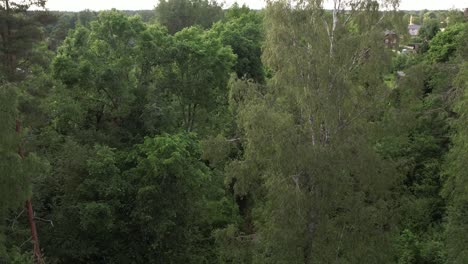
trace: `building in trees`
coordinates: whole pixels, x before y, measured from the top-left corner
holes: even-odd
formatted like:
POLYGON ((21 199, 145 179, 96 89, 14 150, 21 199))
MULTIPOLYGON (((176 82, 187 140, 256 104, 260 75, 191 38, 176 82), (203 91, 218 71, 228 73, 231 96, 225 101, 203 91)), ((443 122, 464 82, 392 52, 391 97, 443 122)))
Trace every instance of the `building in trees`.
POLYGON ((415 24, 413 22, 413 16, 411 16, 409 25, 408 26, 408 31, 411 36, 417 36, 419 35, 419 31, 421 27, 421 25, 415 24))
POLYGON ((386 30, 384 39, 385 45, 387 48, 391 48, 394 49, 398 48, 399 42, 399 37, 397 33, 393 31, 389 30, 386 30))

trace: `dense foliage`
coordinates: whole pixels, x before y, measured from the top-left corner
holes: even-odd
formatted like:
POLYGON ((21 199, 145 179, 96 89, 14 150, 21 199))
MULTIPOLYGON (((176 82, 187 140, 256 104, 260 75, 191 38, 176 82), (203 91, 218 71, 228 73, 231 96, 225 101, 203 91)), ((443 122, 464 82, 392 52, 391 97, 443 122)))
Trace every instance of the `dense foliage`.
POLYGON ((29 218, 36 221, 44 263, 302 263, 364 263, 447 264, 468 262, 468 183, 467 170, 468 22, 458 10, 421 13, 393 11, 399 1, 337 0, 332 10, 323 10, 323 1, 269 1, 266 10, 256 11, 236 4, 224 11, 220 2, 204 0, 163 0, 151 13, 111 11, 70 13, 28 12, 28 7, 42 8, 46 1, 0 1, 0 232, 0 263, 43 263, 33 252, 29 218), (410 37, 406 28, 410 14, 422 26, 418 37, 410 37), (398 34, 402 48, 385 46, 384 31, 398 34), (33 201, 34 214, 24 208, 25 201, 33 201))

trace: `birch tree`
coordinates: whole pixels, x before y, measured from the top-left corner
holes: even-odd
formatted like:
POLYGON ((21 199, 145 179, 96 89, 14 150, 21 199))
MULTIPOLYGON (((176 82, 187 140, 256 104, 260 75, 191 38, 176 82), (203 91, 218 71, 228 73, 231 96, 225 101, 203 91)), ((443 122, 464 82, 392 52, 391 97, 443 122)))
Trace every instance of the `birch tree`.
POLYGON ((241 231, 253 233, 252 243, 257 249, 253 258, 253 263, 391 263, 394 254, 390 243, 394 223, 392 215, 394 201, 391 197, 391 188, 396 182, 398 175, 390 161, 384 160, 374 150, 383 102, 390 91, 383 81, 384 74, 388 71, 391 55, 383 46, 383 30, 388 26, 386 16, 391 16, 392 12, 379 10, 394 8, 397 3, 386 1, 343 1, 335 0, 331 11, 325 10, 327 4, 322 1, 269 1, 266 13, 266 42, 263 60, 275 75, 266 87, 246 85, 234 81, 231 93, 238 112, 238 122, 243 133, 244 158, 231 164, 228 170, 238 196, 254 200, 251 216, 254 228, 241 231))

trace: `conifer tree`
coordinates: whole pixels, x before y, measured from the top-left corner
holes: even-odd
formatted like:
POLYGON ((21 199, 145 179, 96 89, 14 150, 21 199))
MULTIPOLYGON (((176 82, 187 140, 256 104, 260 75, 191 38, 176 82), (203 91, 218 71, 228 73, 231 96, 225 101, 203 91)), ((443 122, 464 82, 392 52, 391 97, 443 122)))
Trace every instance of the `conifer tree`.
MULTIPOLYGON (((0 88, 0 119, 3 123, 0 127, 0 217, 0 256, 9 256, 6 252, 7 247, 12 247, 11 243, 6 244, 4 236, 4 232, 7 227, 4 221, 11 217, 10 210, 16 211, 24 206, 26 201, 31 197, 31 180, 40 170, 41 164, 34 155, 29 155, 24 157, 22 151, 18 150, 21 144, 21 136, 15 128, 19 125, 17 121, 18 117, 16 87, 9 85, 2 85, 0 88)), ((41 258, 37 242, 37 240, 33 240, 35 244, 35 249, 34 256, 39 262, 41 258)), ((18 219, 10 220, 10 224, 18 219)), ((23 209, 28 210, 29 208, 23 209)))
POLYGON ((40 28, 41 24, 52 22, 53 18, 45 13, 38 13, 37 15, 27 14, 26 12, 30 7, 43 8, 47 0, 21 0, 17 1, 3 0, 0 3, 0 56, 1 60, 0 71, 3 73, 6 80, 13 81, 23 78, 30 63, 30 53, 35 43, 43 37, 40 28))

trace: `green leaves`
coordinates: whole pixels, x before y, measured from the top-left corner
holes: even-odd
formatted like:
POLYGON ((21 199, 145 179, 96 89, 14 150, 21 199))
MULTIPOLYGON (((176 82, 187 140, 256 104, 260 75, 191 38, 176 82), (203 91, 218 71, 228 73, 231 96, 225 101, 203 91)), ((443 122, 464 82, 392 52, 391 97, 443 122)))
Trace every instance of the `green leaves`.
POLYGON ((20 141, 20 135, 15 132, 15 126, 17 115, 17 107, 16 93, 12 86, 0 86, 0 120, 2 120, 2 124, 0 127, 0 176, 0 217, 3 218, 5 213, 10 209, 15 209, 20 207, 26 200, 30 193, 30 187, 28 183, 26 165, 28 164, 22 160, 18 153, 20 141))
POLYGON ((83 128, 108 131, 113 126, 118 126, 121 121, 131 115, 134 110, 134 104, 138 90, 139 64, 138 58, 142 59, 142 46, 145 41, 141 37, 146 27, 138 17, 127 17, 116 10, 101 13, 96 21, 92 21, 90 30, 79 25, 65 41, 53 63, 54 78, 65 85, 56 85, 54 93, 55 100, 50 103, 56 111, 55 122, 60 125, 59 129, 65 133, 76 133, 83 128), (74 120, 74 126, 66 125, 63 120, 74 120), (77 114, 67 117, 69 110, 73 111, 77 114), (69 102, 64 105, 60 102, 69 102))
MULTIPOLYGON (((466 176, 467 166, 466 162, 468 145, 467 137, 468 129, 467 122, 468 114, 466 106, 467 102, 468 81, 467 77, 468 69, 468 65, 465 60, 461 66, 458 74, 454 81, 454 85, 460 93, 459 97, 455 105, 454 109, 458 115, 453 121, 454 133, 452 137, 452 147, 446 159, 445 173, 446 181, 443 191, 444 196, 448 202, 448 212, 445 235, 446 241, 446 248, 448 255, 448 261, 451 263, 463 263, 468 261, 468 239, 463 235, 468 229, 468 191, 468 180, 466 176)), ((466 38, 464 42, 466 46, 466 38)))
POLYGON ((1 40, 0 41, 0 76, 4 76, 7 81, 15 82, 24 79, 29 68, 34 63, 35 59, 33 55, 34 45, 43 38, 40 26, 43 21, 45 24, 51 20, 46 13, 42 16, 38 16, 26 13, 29 7, 44 8, 46 0, 32 1, 17 1, 5 0, 0 3, 0 17, 2 24, 0 31, 1 40))
POLYGON ((17 109, 17 96, 16 87, 9 85, 0 85, 0 120, 3 120, 0 129, 0 217, 4 217, 4 215, 8 210, 22 207, 24 203, 31 195, 31 184, 32 180, 44 171, 45 167, 42 160, 32 153, 22 158, 19 153, 22 148, 22 143, 23 134, 15 130, 19 116, 17 109))
MULTIPOLYGON (((224 14, 219 3, 203 0, 162 0, 155 10, 162 25, 143 22, 142 18, 128 16, 115 10, 102 12, 96 17, 90 11, 64 18, 54 35, 58 38, 81 20, 60 46, 50 67, 26 67, 15 77, 5 70, 0 73, 0 82, 30 76, 16 86, 0 86, 0 216, 14 226, 17 220, 7 212, 19 207, 31 193, 31 179, 36 203, 39 231, 47 258, 53 263, 301 263, 466 263, 467 196, 466 172, 466 53, 466 22, 452 25, 444 32, 437 33, 438 24, 430 20, 421 32, 430 45, 427 55, 397 56, 384 47, 383 32, 395 27, 391 20, 398 14, 379 11, 379 7, 390 8, 397 0, 362 1, 344 0, 331 12, 323 9, 324 1, 270 1, 264 13, 236 5, 224 14), (22 114, 29 127, 20 136, 14 130, 15 120, 22 114), (23 161, 17 153, 21 143, 29 154, 23 161), (35 151, 50 162, 49 167, 29 151, 35 151), (393 77, 392 71, 405 71, 393 77)), ((29 235, 0 224, 0 255, 11 255, 10 260, 21 262, 29 261, 13 245, 29 235)), ((10 54, 0 46, 0 57, 10 59, 17 53, 24 64, 26 56, 45 65, 49 54, 45 45, 31 46, 32 39, 24 38, 10 54)), ((17 22, 28 22, 20 11, 17 22)), ((6 60, 5 67, 20 63, 6 60)), ((14 27, 36 36, 20 25, 14 27)))
POLYGON ((221 19, 223 15, 222 5, 217 3, 216 1, 208 0, 161 0, 156 8, 156 13, 158 22, 167 27, 170 33, 173 34, 185 28, 193 26, 199 26, 204 28, 208 28, 215 22, 221 19))
POLYGON ((223 243, 230 243, 230 236, 239 236, 243 232, 252 236, 249 241, 255 246, 253 250, 253 263, 360 263, 364 262, 389 263, 394 259, 390 239, 394 233, 395 220, 392 216, 394 202, 391 197, 391 190, 399 176, 391 162, 383 159, 374 149, 374 134, 381 125, 379 121, 379 107, 385 102, 388 89, 384 83, 383 76, 389 69, 391 55, 384 49, 380 29, 375 25, 380 15, 374 3, 357 7, 350 23, 354 23, 353 28, 345 21, 349 14, 336 9, 334 13, 323 11, 315 1, 301 2, 298 6, 284 1, 271 2, 265 14, 266 36, 263 57, 267 67, 273 70, 273 78, 264 86, 233 80, 231 91, 232 110, 236 113, 242 145, 243 157, 227 166, 227 174, 238 197, 241 214, 246 223, 237 232, 228 232, 223 243))
POLYGON ((457 48, 461 47, 461 41, 468 36, 468 28, 467 24, 460 23, 449 27, 443 32, 438 33, 429 43, 429 49, 427 55, 430 61, 434 63, 437 62, 446 62, 454 55, 457 48))
POLYGON ((263 25, 262 27, 263 17, 255 11, 250 10, 244 6, 241 8, 233 6, 226 14, 226 19, 214 25, 212 31, 216 33, 224 44, 230 46, 235 54, 237 55, 237 61, 234 69, 237 74, 238 78, 243 78, 250 79, 263 84, 265 80, 265 71, 261 60, 262 50, 261 50, 264 38, 263 25))
POLYGON ((10 213, 24 207, 25 201, 31 197, 32 187, 33 180, 43 173, 45 167, 43 161, 31 153, 25 155, 23 151, 23 133, 19 131, 20 125, 19 116, 17 108, 17 87, 10 85, 0 85, 0 118, 1 122, 0 129, 0 255, 3 257, 10 255, 12 261, 19 261, 27 259, 16 251, 9 254, 7 252, 13 244, 9 239, 5 239, 4 234, 9 233, 14 233, 17 231, 10 229, 11 225, 16 223, 16 219, 10 221, 8 226, 6 220, 10 218, 10 213))
MULTIPOLYGON (((176 104, 180 114, 177 118, 182 121, 182 125, 186 131, 192 131, 199 125, 197 121, 203 119, 213 119, 218 115, 222 115, 226 109, 227 103, 227 84, 232 67, 235 62, 235 57, 230 48, 223 46, 219 39, 215 38, 208 32, 203 31, 200 27, 192 27, 183 30, 175 34, 173 41, 172 56, 173 62, 164 69, 164 74, 160 80, 160 84, 168 95, 174 95, 177 99, 176 104)), ((216 119, 210 122, 215 122, 216 119)))
MULTIPOLYGON (((235 60, 232 51, 211 34, 198 27, 188 28, 171 37, 163 27, 145 25, 138 17, 127 17, 115 10, 100 14, 97 20, 92 22, 90 28, 78 27, 65 41, 53 63, 54 77, 65 85, 68 92, 63 91, 61 86, 57 86, 55 94, 58 98, 52 103, 56 107, 61 107, 59 101, 70 102, 63 105, 64 109, 56 108, 57 114, 69 112, 72 105, 77 105, 82 113, 76 115, 76 129, 65 128, 64 132, 69 133, 88 126, 93 127, 98 130, 111 130, 125 121, 141 127, 142 121, 136 121, 142 116, 154 117, 155 106, 161 112, 170 115, 176 125, 181 125, 188 131, 193 130, 199 120, 221 115, 227 103, 226 91, 227 81, 235 60), (176 107, 178 111, 164 112, 169 108, 176 107)), ((146 129, 168 129, 171 127, 157 128, 151 126, 159 121, 145 119, 146 129)), ((57 116, 56 123, 63 123, 60 119, 70 120, 65 116, 57 116)))
POLYGON ((233 212, 218 210, 214 211, 210 208, 222 208, 226 201, 221 200, 217 206, 219 196, 214 194, 220 186, 215 184, 212 174, 207 166, 200 161, 200 148, 191 134, 179 134, 177 135, 166 135, 153 138, 146 138, 144 143, 138 146, 134 157, 136 166, 127 173, 134 179, 136 190, 135 208, 132 214, 137 224, 145 228, 141 230, 143 236, 148 238, 152 246, 152 250, 146 249, 147 260, 177 260, 181 261, 190 259, 196 256, 195 262, 199 263, 198 258, 208 258, 213 257, 207 252, 197 255, 198 250, 210 246, 210 233, 213 224, 224 218, 224 214, 229 214, 233 212))

